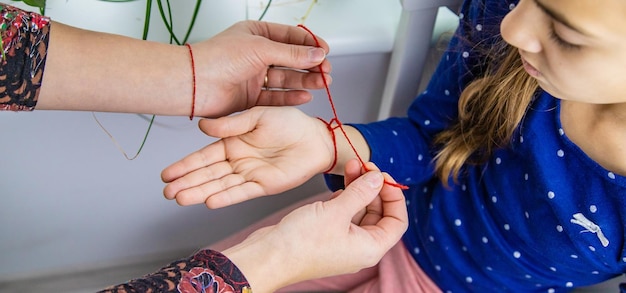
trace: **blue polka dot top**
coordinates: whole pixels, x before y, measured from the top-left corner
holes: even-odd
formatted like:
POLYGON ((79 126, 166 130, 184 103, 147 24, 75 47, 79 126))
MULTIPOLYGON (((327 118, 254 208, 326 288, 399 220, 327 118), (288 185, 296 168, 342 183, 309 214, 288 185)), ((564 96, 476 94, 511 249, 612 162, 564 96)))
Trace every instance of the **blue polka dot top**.
MULTIPOLYGON (((434 135, 449 126, 457 113, 458 97, 465 85, 485 67, 473 44, 498 42, 500 21, 515 5, 517 1, 497 0, 467 0, 459 13, 460 25, 426 90, 418 96, 404 118, 393 118, 369 124, 353 124, 363 135, 371 147, 372 159, 382 170, 389 172, 397 181, 410 187, 405 193, 410 217, 409 228, 403 240, 419 265, 444 292, 567 292, 577 287, 590 285, 618 276, 626 271, 625 229, 626 225, 626 179, 598 165, 569 140, 560 123, 560 101, 541 90, 536 96, 509 147, 496 151, 486 164, 465 167, 458 183, 446 189, 434 175, 432 162, 434 151, 431 144, 434 135)), ((327 175, 327 182, 332 190, 340 187, 340 179, 327 175)), ((404 279, 412 276, 397 276, 404 279)))

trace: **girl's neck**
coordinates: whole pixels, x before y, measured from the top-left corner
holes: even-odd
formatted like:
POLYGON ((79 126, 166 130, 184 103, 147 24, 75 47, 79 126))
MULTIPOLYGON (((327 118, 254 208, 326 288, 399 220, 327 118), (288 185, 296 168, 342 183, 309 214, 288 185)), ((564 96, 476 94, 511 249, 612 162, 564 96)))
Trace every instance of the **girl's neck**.
POLYGON ((592 104, 563 100, 561 102, 561 124, 568 138, 584 151, 589 157, 608 170, 626 177, 626 104, 592 104))

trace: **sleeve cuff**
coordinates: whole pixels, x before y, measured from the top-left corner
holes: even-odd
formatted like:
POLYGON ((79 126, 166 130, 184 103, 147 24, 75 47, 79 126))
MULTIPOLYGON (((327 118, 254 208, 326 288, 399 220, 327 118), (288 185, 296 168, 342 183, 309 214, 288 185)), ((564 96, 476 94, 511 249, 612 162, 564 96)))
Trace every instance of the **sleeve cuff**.
POLYGON ((178 260, 171 263, 158 271, 137 279, 102 290, 98 293, 129 292, 180 292, 184 293, 201 292, 223 292, 252 293, 251 287, 242 272, 225 256, 219 252, 212 250, 202 250, 190 257, 178 260))

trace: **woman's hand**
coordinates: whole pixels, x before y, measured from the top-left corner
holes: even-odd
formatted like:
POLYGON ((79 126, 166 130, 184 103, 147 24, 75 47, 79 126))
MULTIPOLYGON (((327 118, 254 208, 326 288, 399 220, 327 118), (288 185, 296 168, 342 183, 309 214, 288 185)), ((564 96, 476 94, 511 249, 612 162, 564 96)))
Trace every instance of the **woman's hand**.
POLYGON ((297 105, 310 101, 312 95, 304 89, 321 89, 324 85, 318 66, 321 62, 322 69, 326 74, 326 80, 330 81, 329 73, 331 69, 330 63, 325 60, 325 55, 329 50, 328 45, 318 37, 321 48, 316 47, 316 43, 312 36, 302 28, 280 24, 255 21, 241 21, 204 42, 192 44, 195 57, 198 92, 196 106, 196 115, 206 117, 219 117, 260 105, 297 105))
POLYGON ((200 129, 208 135, 223 138, 203 148, 164 169, 161 175, 164 182, 168 183, 163 191, 167 199, 175 199, 180 205, 188 205, 204 203, 210 208, 219 208, 261 196, 275 194, 291 189, 305 182, 315 175, 329 168, 334 156, 333 140, 324 122, 308 116, 299 110, 291 107, 256 107, 236 115, 217 119, 204 119, 199 122, 200 129))
POLYGON ((345 166, 346 190, 336 192, 331 200, 306 205, 295 210, 286 216, 276 225, 263 228, 255 232, 241 243, 222 252, 227 256, 240 268, 256 292, 270 292, 284 286, 305 280, 356 272, 362 269, 375 265, 391 247, 398 242, 408 226, 408 218, 404 197, 401 190, 383 183, 383 178, 390 182, 394 182, 390 176, 381 173, 372 165, 367 166, 373 170, 359 176, 362 169, 357 161, 353 160, 345 166), (358 223, 352 222, 358 218, 358 223))

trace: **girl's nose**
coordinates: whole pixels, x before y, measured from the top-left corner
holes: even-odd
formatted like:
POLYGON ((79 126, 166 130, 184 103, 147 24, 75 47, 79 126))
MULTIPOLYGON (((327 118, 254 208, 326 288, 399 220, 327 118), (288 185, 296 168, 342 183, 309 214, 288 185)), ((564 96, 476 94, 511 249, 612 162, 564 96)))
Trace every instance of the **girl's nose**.
POLYGON ((534 0, 521 0, 515 8, 505 16, 501 23, 501 34, 504 40, 511 45, 526 52, 535 53, 541 52, 542 48, 539 36, 540 35, 541 27, 545 21, 542 14, 543 13, 532 1, 534 0))

